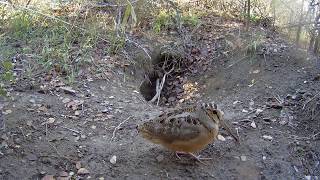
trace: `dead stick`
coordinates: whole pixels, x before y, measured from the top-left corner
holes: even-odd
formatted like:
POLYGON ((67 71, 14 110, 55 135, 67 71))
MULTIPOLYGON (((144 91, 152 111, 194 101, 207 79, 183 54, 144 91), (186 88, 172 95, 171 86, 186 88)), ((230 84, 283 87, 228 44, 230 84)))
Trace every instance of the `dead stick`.
POLYGON ((132 117, 133 116, 129 116, 129 117, 120 123, 118 124, 120 125, 116 126, 113 132, 113 134, 111 138, 111 141, 113 141, 114 137, 115 139, 116 131, 119 130, 121 128, 121 124, 122 125, 132 117))
POLYGON ((320 93, 320 92, 318 93, 313 97, 310 99, 304 104, 302 109, 304 110, 306 105, 316 98, 316 95, 317 97, 320 93))

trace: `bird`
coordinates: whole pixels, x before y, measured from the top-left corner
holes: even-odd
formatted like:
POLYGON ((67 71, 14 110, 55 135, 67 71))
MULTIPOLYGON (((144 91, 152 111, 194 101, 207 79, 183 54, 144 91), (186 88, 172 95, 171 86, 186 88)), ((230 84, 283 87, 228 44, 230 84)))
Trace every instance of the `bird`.
POLYGON ((203 163, 201 160, 208 160, 212 158, 203 158, 194 154, 195 153, 205 148, 209 144, 216 140, 219 132, 219 127, 222 126, 239 142, 239 138, 233 134, 230 127, 224 122, 224 114, 222 110, 218 109, 217 104, 212 102, 208 103, 203 103, 180 108, 171 108, 158 116, 149 120, 138 126, 138 131, 142 136, 144 138, 156 144, 160 144, 166 148, 175 152, 176 156, 180 159, 179 154, 188 154, 195 158, 198 162, 203 163))

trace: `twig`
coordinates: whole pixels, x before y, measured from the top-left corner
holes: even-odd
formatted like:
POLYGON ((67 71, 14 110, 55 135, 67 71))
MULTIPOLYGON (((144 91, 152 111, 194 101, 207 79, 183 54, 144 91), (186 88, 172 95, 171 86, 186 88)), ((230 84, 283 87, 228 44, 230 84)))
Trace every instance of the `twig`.
POLYGON ((152 99, 150 102, 155 102, 157 99, 157 105, 159 105, 160 98, 161 92, 163 88, 166 78, 167 75, 171 73, 174 69, 174 66, 169 72, 165 72, 165 73, 160 84, 161 85, 158 85, 159 83, 159 79, 156 80, 158 81, 156 88, 156 94, 152 99))
POLYGON ((115 139, 116 131, 119 130, 121 128, 121 124, 122 125, 132 117, 133 116, 129 116, 128 118, 123 121, 117 126, 115 128, 113 132, 113 134, 111 138, 111 141, 113 141, 114 137, 115 139))
POLYGON ((78 131, 67 127, 62 126, 62 128, 73 132, 79 134, 80 134, 82 133, 78 131))
POLYGON ((319 91, 315 96, 310 99, 304 104, 302 109, 304 110, 306 105, 316 98, 320 93, 319 91))
POLYGON ((132 43, 139 48, 141 48, 151 61, 151 59, 152 59, 150 55, 149 54, 146 49, 137 43, 133 41, 126 37, 125 41, 127 41, 131 43, 132 43))
POLYGON ((228 65, 226 69, 228 69, 241 61, 247 58, 247 56, 245 56, 243 57, 237 61, 232 64, 230 64, 229 67, 228 65))

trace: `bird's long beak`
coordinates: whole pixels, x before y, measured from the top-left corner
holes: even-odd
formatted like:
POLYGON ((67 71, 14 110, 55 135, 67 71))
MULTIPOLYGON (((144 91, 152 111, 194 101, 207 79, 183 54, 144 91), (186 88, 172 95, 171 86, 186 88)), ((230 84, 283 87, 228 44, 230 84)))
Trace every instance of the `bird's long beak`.
POLYGON ((240 140, 239 136, 235 135, 235 134, 231 129, 228 124, 227 124, 223 118, 221 120, 220 118, 220 123, 222 127, 226 129, 229 134, 240 144, 240 140))

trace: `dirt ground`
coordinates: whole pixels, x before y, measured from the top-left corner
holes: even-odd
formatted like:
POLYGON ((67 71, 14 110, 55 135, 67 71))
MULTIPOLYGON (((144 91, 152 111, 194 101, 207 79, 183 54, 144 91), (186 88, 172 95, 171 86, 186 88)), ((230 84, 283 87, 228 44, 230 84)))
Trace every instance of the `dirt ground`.
POLYGON ((114 75, 108 80, 86 80, 77 82, 73 89, 57 88, 53 90, 43 91, 36 88, 27 90, 16 88, 11 94, 13 101, 6 100, 2 105, 4 125, 0 131, 0 179, 39 179, 43 178, 72 179, 240 179, 320 179, 320 136, 319 132, 320 124, 319 114, 320 110, 319 98, 320 86, 320 62, 302 50, 292 46, 277 54, 247 58, 232 58, 219 65, 212 63, 208 71, 200 75, 189 77, 188 82, 196 84, 200 95, 199 101, 215 101, 225 113, 227 119, 237 131, 241 139, 241 144, 236 144, 223 129, 220 133, 225 137, 226 141, 216 141, 199 153, 203 156, 214 158, 204 165, 186 157, 181 160, 177 159, 172 153, 161 147, 148 142, 138 135, 136 126, 160 112, 162 108, 146 102, 138 91, 142 79, 129 75, 124 82, 123 76, 114 75))

